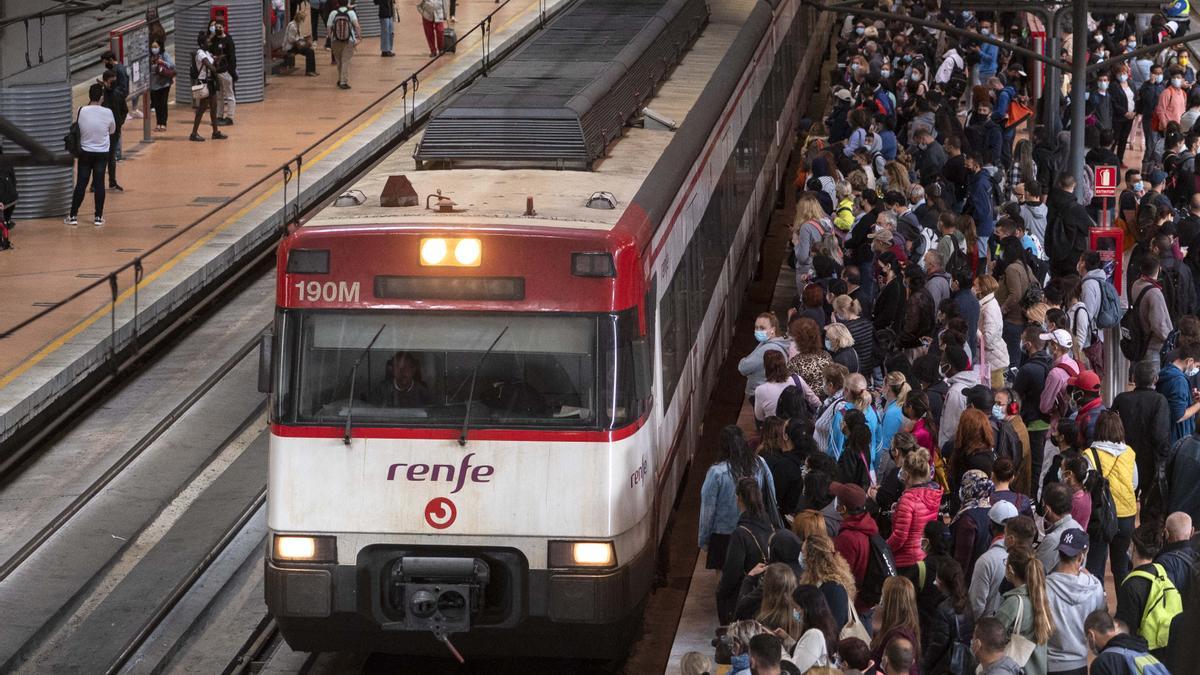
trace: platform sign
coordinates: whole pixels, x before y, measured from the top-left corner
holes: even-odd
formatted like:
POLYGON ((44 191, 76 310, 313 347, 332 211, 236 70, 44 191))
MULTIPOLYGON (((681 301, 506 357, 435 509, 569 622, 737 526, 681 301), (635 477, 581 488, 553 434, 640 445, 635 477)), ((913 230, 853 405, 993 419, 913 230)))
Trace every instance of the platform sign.
POLYGON ((110 49, 116 54, 118 61, 126 67, 129 79, 129 96, 136 96, 148 92, 151 73, 149 63, 150 27, 148 22, 143 19, 119 27, 110 31, 110 49))

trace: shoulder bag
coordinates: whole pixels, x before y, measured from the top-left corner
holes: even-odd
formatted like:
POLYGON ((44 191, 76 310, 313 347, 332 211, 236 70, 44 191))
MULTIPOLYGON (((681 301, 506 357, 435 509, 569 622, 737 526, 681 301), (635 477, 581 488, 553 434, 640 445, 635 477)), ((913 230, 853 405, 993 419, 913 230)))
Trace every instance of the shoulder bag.
POLYGON ((861 640, 866 644, 870 644, 870 635, 860 618, 854 605, 854 601, 850 600, 848 604, 849 608, 849 617, 847 623, 841 630, 839 635, 839 639, 857 638, 861 640))
POLYGON ((1095 464, 1096 474, 1095 483, 1092 488, 1093 510, 1090 527, 1097 537, 1103 541, 1110 542, 1114 539, 1118 529, 1118 521, 1115 511, 1115 505, 1111 492, 1109 481, 1104 475, 1097 450, 1093 446, 1090 450, 1095 464))
POLYGON ((1020 628, 1023 615, 1024 599, 1019 598, 1018 609, 1011 631, 1009 645, 1004 649, 1004 654, 1012 659, 1018 666, 1023 667, 1027 664, 1032 654, 1038 645, 1021 634, 1020 628))

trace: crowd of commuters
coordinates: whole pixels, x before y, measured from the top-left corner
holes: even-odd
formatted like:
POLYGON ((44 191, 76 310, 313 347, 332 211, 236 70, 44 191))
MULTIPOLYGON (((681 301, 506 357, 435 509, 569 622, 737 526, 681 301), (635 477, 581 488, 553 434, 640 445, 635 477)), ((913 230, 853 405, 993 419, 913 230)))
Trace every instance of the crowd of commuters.
MULTIPOLYGON (((850 15, 840 27, 829 115, 806 137, 788 257, 799 288, 786 322, 771 312, 755 318, 756 348, 738 363, 757 430, 722 429, 718 462, 708 469, 701 490, 699 544, 717 582, 714 654, 689 653, 683 673, 717 672, 713 663, 729 663, 733 673, 927 673, 1149 675, 1198 672, 1195 633, 1200 626, 1200 543, 1192 524, 1200 515, 1200 444, 1193 419, 1200 410, 1200 189, 1194 164, 1200 145, 1200 96, 1187 52, 1171 46, 1090 74, 1085 129, 1070 129, 1069 98, 1051 125, 1029 123, 1031 66, 989 39, 1030 47, 1029 31, 1021 14, 940 10, 934 0, 867 0, 864 8, 952 25, 954 31, 850 15), (1144 161, 1124 173, 1125 187, 1111 204, 1095 198, 1091 177, 1069 172, 1070 135, 1084 134, 1088 165, 1121 165, 1132 143, 1145 145, 1144 161), (1126 231, 1126 251, 1091 250, 1088 231, 1104 220, 1126 231), (1128 385, 1108 372, 1117 359, 1129 365, 1128 385), (1125 280, 1114 279, 1114 259, 1124 263, 1125 280), (1111 396, 1102 396, 1104 377, 1112 375, 1111 396)), ((1086 35, 1062 35, 1069 58, 1072 40, 1086 40, 1089 61, 1098 62, 1182 35, 1184 14, 1170 8, 1161 14, 1091 14, 1086 35)))

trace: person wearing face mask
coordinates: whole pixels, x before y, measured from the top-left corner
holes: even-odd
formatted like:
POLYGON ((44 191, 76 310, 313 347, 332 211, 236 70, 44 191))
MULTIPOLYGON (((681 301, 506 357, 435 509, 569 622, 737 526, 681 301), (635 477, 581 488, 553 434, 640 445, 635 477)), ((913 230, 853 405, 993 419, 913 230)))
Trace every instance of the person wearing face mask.
POLYGON ((211 53, 213 54, 219 95, 217 121, 218 125, 225 126, 234 124, 234 116, 236 108, 236 98, 234 92, 234 86, 238 79, 237 72, 236 50, 233 39, 227 33, 224 24, 214 20, 209 25, 211 53))
POLYGON ((1077 376, 1081 368, 1071 356, 1073 342, 1070 332, 1060 328, 1047 333, 1039 334, 1039 339, 1048 345, 1053 364, 1045 377, 1040 398, 1039 408, 1042 414, 1048 417, 1050 426, 1055 427, 1059 418, 1069 412, 1067 389, 1070 378, 1077 376))
MULTIPOLYGON (((999 55, 999 46, 989 43, 981 43, 979 50, 979 62, 977 67, 978 81, 985 82, 991 77, 995 75, 998 69, 999 55)), ((982 36, 989 37, 992 35, 992 25, 990 21, 981 21, 979 24, 979 31, 982 36)))
POLYGON ((1200 343, 1188 340, 1181 343, 1175 353, 1175 358, 1161 369, 1154 389, 1166 399, 1172 423, 1169 441, 1172 445, 1181 439, 1192 436, 1195 430, 1195 422, 1194 417, 1200 409, 1199 395, 1189 386, 1188 378, 1200 371, 1200 343))
POLYGON ((151 75, 149 91, 151 105, 154 109, 156 117, 156 131, 165 131, 167 127, 168 113, 168 95, 175 76, 175 64, 169 55, 163 50, 158 42, 152 42, 150 46, 150 63, 151 75))
POLYGON ((1153 123, 1159 133, 1163 133, 1171 122, 1178 123, 1187 107, 1187 94, 1184 88, 1185 83, 1182 72, 1177 67, 1170 70, 1169 77, 1169 86, 1164 89, 1159 97, 1153 113, 1153 123))
POLYGON ((1136 92, 1130 81, 1129 67, 1123 63, 1113 67, 1113 72, 1110 76, 1110 95, 1113 121, 1112 126, 1115 139, 1115 148, 1118 158, 1122 163, 1132 128, 1133 121, 1136 116, 1136 92))
MULTIPOLYGON (((886 250, 877 256, 876 268, 876 279, 881 289, 874 306, 873 324, 876 331, 891 330, 893 335, 898 335, 902 328, 906 299, 906 293, 901 273, 902 264, 899 258, 894 254, 894 246, 892 250, 886 250)), ((882 236, 892 231, 886 229, 875 232, 876 242, 887 242, 882 236)))
POLYGON ((765 369, 763 359, 764 354, 769 350, 776 350, 781 352, 786 359, 789 355, 789 342, 787 338, 779 336, 779 325, 778 320, 774 313, 766 312, 761 314, 756 318, 754 326, 754 334, 757 344, 754 350, 748 355, 740 360, 738 366, 739 372, 747 378, 745 392, 752 404, 754 390, 765 381, 765 369))
POLYGON ((1157 256, 1151 253, 1142 256, 1133 262, 1133 269, 1138 270, 1139 276, 1131 286, 1128 297, 1133 299, 1130 309, 1136 316, 1146 343, 1146 351, 1141 360, 1153 362, 1157 367, 1161 362, 1161 348, 1173 329, 1173 325, 1161 285, 1158 280, 1161 264, 1157 256))
POLYGON ((1151 67, 1149 77, 1139 90, 1136 108, 1136 112, 1142 116, 1143 131, 1146 144, 1143 159, 1142 169, 1143 173, 1150 171, 1152 166, 1161 161, 1161 131, 1166 127, 1160 126, 1163 118, 1157 115, 1159 101, 1167 85, 1163 81, 1163 70, 1161 65, 1156 64, 1151 67))
MULTIPOLYGON (((1173 417, 1171 408, 1165 396, 1155 389, 1160 374, 1151 365, 1143 362, 1134 366, 1132 374, 1135 387, 1132 391, 1122 392, 1114 398, 1112 407, 1123 419, 1139 421, 1127 428, 1126 439, 1135 452, 1139 475, 1146 476, 1147 480, 1157 475, 1156 467, 1168 459, 1172 429, 1178 416, 1173 417)), ((1184 397, 1177 411, 1184 411, 1191 402, 1188 383, 1185 378, 1169 385, 1176 397, 1181 393, 1184 397)), ((1143 491, 1143 503, 1148 491, 1143 491)), ((1176 366, 1180 375, 1184 370, 1176 366)))

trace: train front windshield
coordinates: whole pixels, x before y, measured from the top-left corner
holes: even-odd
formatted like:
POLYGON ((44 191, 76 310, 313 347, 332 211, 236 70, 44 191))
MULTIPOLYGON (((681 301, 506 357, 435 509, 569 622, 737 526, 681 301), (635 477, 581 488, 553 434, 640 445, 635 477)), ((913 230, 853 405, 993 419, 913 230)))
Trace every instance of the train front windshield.
POLYGON ((470 428, 521 428, 612 429, 628 423, 635 408, 631 342, 637 337, 632 314, 596 315, 547 315, 410 312, 286 312, 280 313, 275 417, 281 422, 297 424, 343 424, 349 415, 354 426, 460 427, 469 415, 470 428))

